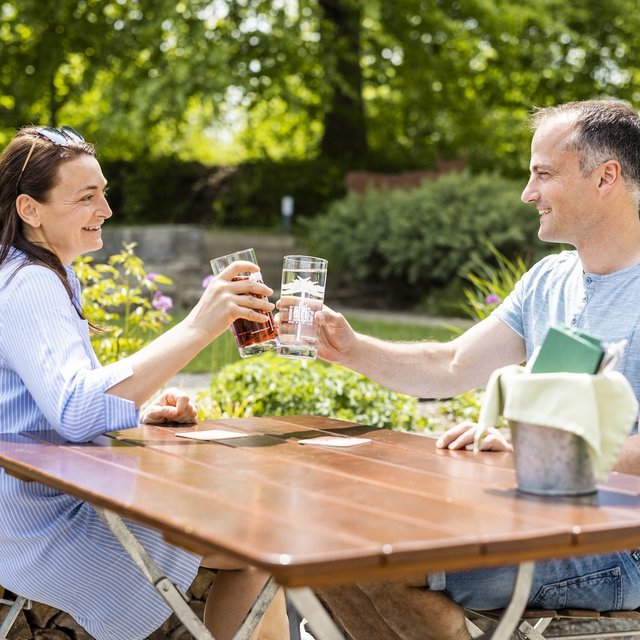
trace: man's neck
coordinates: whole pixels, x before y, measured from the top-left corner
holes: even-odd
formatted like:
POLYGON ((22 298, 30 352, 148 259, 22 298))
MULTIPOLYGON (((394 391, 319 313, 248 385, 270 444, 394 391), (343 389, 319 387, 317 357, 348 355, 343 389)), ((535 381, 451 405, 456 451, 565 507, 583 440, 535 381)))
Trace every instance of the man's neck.
POLYGON ((604 234, 598 239, 576 247, 585 272, 602 275, 606 275, 632 267, 640 262, 640 221, 626 229, 617 229, 614 233, 604 234))

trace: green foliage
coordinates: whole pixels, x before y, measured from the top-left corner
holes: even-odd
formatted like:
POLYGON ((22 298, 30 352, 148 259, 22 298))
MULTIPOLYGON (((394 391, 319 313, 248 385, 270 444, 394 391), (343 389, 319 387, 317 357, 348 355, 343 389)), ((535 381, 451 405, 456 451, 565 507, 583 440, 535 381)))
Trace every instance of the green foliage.
POLYGON ((312 217, 327 206, 329 202, 344 195, 343 175, 345 167, 320 159, 301 160, 303 161, 264 162, 253 162, 237 167, 232 179, 228 180, 222 184, 213 206, 214 219, 216 223, 229 226, 244 227, 259 224, 263 226, 277 226, 281 224, 281 198, 285 195, 293 196, 295 209, 293 220, 294 224, 301 218, 312 217))
POLYGON ((441 413, 447 416, 448 420, 456 423, 469 420, 467 421, 477 422, 481 408, 484 391, 475 389, 463 393, 443 403, 440 408, 441 413))
POLYGON ((216 416, 228 410, 236 414, 250 410, 254 416, 273 415, 313 414, 369 424, 374 426, 404 430, 422 431, 429 426, 426 419, 417 414, 417 399, 393 392, 370 381, 363 376, 339 367, 315 361, 296 361, 284 359, 272 354, 266 354, 260 357, 244 360, 227 366, 213 379, 210 389, 198 396, 198 406, 201 418, 216 416))
POLYGON ((516 283, 528 269, 527 263, 519 256, 514 261, 510 260, 489 243, 488 247, 495 258, 497 266, 491 263, 478 263, 474 270, 463 273, 463 277, 467 279, 473 287, 464 289, 465 301, 461 306, 467 315, 471 318, 479 321, 490 315, 493 310, 502 302, 513 289, 516 283))
POLYGON ((538 219, 533 208, 520 202, 521 183, 491 174, 471 175, 465 172, 447 174, 434 181, 426 181, 419 188, 410 191, 370 192, 363 196, 352 194, 332 205, 326 214, 313 220, 309 225, 313 251, 328 258, 333 279, 342 276, 355 287, 382 287, 391 300, 414 303, 435 289, 448 285, 462 272, 469 272, 474 265, 492 259, 491 244, 506 256, 530 255, 538 219))
POLYGON ((94 264, 92 257, 80 257, 73 266, 83 288, 82 305, 88 320, 102 331, 92 334, 92 344, 99 360, 103 365, 133 354, 164 330, 170 319, 168 312, 172 301, 158 289, 158 284, 172 284, 171 280, 159 274, 146 273, 141 259, 134 254, 135 243, 125 244, 120 253, 110 256, 106 264, 94 264))
POLYGON ((639 102, 640 18, 636 0, 580 0, 571 4, 559 0, 434 2, 410 0, 356 2, 352 0, 290 2, 263 0, 232 2, 153 0, 56 0, 43 11, 41 0, 4 0, 0 6, 0 47, 3 53, 0 74, 0 126, 6 135, 25 122, 71 123, 97 142, 104 157, 129 159, 171 154, 220 162, 216 149, 235 141, 242 150, 242 159, 307 158, 319 155, 334 116, 355 117, 351 130, 335 127, 332 141, 345 156, 362 145, 362 129, 371 152, 359 160, 370 167, 377 162, 397 170, 434 165, 435 160, 466 157, 474 169, 488 166, 515 176, 525 168, 528 145, 526 115, 532 104, 545 105, 576 99, 606 96, 639 102))
POLYGON ((285 161, 279 162, 252 162, 236 167, 210 167, 197 162, 181 162, 175 155, 139 161, 102 161, 103 170, 109 182, 109 201, 117 216, 117 224, 182 223, 239 227, 256 226, 281 229, 281 200, 284 195, 293 195, 295 204, 294 225, 300 218, 313 216, 331 201, 344 195, 343 168, 322 160, 285 161))

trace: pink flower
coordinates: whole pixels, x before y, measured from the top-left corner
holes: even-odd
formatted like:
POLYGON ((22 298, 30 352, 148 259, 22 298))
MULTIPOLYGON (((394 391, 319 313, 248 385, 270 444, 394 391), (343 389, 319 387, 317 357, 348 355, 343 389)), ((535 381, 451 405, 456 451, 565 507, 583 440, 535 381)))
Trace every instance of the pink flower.
POLYGON ((146 280, 149 282, 153 282, 157 279, 158 275, 157 273, 152 272, 148 272, 146 275, 146 280))
POLYGON ((206 289, 211 281, 214 277, 214 275, 212 274, 207 276, 202 280, 202 288, 206 289))
POLYGON ((173 307, 173 302, 171 297, 165 295, 160 291, 155 291, 154 295, 151 303, 153 308, 159 311, 166 312, 173 307))
POLYGON ((490 293, 492 294, 487 295, 485 299, 486 304, 493 305, 495 305, 501 302, 501 300, 500 296, 494 293, 490 293))

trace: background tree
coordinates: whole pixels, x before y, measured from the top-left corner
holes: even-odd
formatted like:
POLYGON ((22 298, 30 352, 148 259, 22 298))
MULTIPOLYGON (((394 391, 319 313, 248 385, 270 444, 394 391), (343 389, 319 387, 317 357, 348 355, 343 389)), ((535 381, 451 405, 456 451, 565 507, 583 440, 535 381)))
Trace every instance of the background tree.
POLYGON ((69 123, 99 142, 100 157, 143 165, 142 160, 160 158, 216 163, 299 163, 285 169, 294 182, 303 163, 323 162, 307 171, 312 178, 332 180, 349 168, 395 171, 434 166, 437 160, 465 158, 474 170, 488 168, 516 176, 526 169, 528 138, 525 115, 531 106, 607 95, 640 104, 640 14, 637 0, 576 0, 570 4, 556 0, 394 0, 146 0, 53 0, 44 9, 40 0, 3 0, 0 4, 0 134, 5 140, 24 122, 69 123))

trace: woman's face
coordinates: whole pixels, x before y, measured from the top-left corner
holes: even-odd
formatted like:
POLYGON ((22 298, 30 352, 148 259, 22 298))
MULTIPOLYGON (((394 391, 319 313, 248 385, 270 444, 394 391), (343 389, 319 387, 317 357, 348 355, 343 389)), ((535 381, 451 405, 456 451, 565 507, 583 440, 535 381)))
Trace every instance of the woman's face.
POLYGON ((47 202, 31 201, 34 208, 34 215, 25 220, 25 234, 27 239, 35 243, 42 243, 55 252, 63 264, 69 265, 81 254, 100 249, 102 245, 101 227, 105 220, 111 216, 112 212, 105 198, 106 181, 96 158, 86 153, 75 159, 64 163, 59 167, 55 186, 49 193, 47 202))

